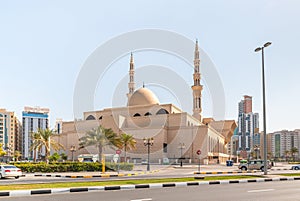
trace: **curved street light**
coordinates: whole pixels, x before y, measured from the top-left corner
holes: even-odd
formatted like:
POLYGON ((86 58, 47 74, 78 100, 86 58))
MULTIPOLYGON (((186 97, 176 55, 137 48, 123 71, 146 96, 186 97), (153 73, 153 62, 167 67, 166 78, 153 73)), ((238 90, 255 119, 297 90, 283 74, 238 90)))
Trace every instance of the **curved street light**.
POLYGON ((272 44, 271 42, 267 42, 262 47, 258 47, 255 49, 255 53, 256 52, 262 51, 262 77, 263 95, 263 117, 264 139, 263 143, 264 145, 263 149, 264 151, 264 175, 267 175, 267 149, 266 132, 266 113, 265 96, 265 81, 264 64, 264 49, 272 44))

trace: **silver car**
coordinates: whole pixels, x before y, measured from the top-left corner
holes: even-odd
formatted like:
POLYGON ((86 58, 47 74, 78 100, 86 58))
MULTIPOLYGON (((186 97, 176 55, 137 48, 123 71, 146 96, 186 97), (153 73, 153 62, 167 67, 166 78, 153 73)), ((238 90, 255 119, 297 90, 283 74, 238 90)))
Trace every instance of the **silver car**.
MULTIPOLYGON (((264 161, 262 160, 251 160, 247 163, 243 163, 239 164, 238 168, 244 171, 249 170, 259 170, 264 171, 264 161)), ((267 161, 267 168, 270 169, 271 169, 271 165, 270 161, 267 161)))
POLYGON ((21 175, 22 177, 22 173, 21 169, 16 167, 17 166, 11 165, 0 165, 0 179, 2 178, 11 177, 15 177, 17 180, 21 175))

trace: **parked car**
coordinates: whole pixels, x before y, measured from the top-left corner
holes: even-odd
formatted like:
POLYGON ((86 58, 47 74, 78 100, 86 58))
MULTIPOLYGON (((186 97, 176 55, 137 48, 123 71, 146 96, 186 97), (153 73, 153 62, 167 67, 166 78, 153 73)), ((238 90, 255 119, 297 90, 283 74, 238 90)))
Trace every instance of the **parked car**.
POLYGON ((300 170, 300 164, 296 165, 294 165, 290 168, 293 170, 300 170))
POLYGON ((94 162, 92 158, 84 158, 82 162, 88 162, 86 163, 92 162, 90 163, 94 162))
MULTIPOLYGON (((259 170, 264 171, 264 161, 262 160, 251 160, 247 163, 240 163, 238 167, 240 169, 244 171, 249 170, 259 170)), ((271 165, 270 161, 267 161, 267 168, 270 169, 271 169, 271 165)))
POLYGON ((143 165, 147 165, 148 164, 148 160, 144 159, 146 160, 142 160, 141 163, 143 165))
POLYGON ((2 178, 11 177, 15 177, 17 180, 21 175, 22 177, 22 173, 21 169, 16 167, 17 166, 11 165, 1 165, 0 168, 0 179, 2 178))

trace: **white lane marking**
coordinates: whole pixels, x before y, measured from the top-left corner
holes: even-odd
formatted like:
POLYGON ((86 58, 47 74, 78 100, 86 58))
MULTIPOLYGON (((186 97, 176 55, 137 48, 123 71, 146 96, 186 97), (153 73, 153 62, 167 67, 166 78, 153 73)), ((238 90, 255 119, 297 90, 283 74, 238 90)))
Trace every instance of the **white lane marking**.
POLYGON ((246 191, 249 193, 254 193, 261 192, 274 191, 274 189, 262 189, 258 190, 254 190, 246 191))
POLYGON ((151 198, 147 198, 143 199, 131 200, 132 201, 151 201, 153 199, 151 198))

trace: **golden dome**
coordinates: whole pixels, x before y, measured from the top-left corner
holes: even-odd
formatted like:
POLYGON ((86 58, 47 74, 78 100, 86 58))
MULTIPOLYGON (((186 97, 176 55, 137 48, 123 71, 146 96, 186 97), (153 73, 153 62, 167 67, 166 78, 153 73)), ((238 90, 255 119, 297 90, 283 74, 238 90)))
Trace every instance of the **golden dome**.
POLYGON ((129 104, 127 105, 131 106, 146 105, 159 104, 159 100, 158 99, 154 93, 148 89, 144 88, 139 88, 141 89, 136 90, 132 95, 129 100, 129 104))

